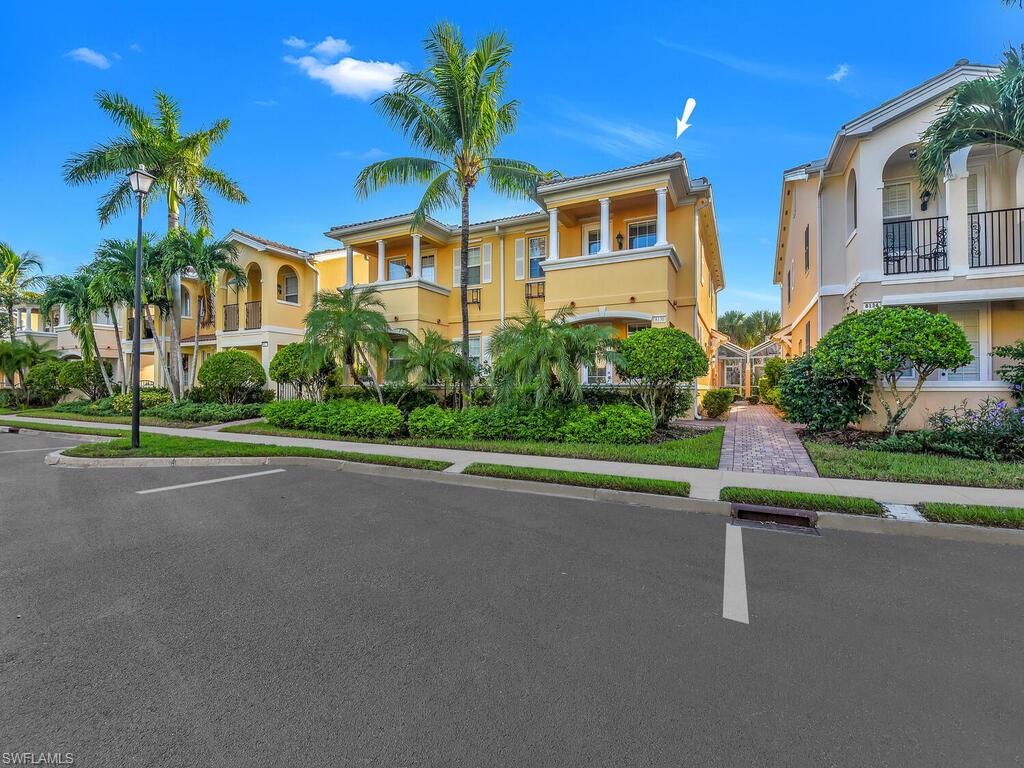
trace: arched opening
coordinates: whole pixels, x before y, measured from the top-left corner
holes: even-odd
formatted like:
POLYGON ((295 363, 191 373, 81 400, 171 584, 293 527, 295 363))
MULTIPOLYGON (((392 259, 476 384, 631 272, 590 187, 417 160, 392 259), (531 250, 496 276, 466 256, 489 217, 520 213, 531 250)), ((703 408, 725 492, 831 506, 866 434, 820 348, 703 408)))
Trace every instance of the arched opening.
POLYGON ((846 201, 847 235, 849 237, 856 231, 858 222, 857 197, 857 183, 855 170, 851 170, 847 180, 846 201))
POLYGON ((882 178, 883 266, 885 274, 892 275, 942 271, 948 269, 947 236, 948 218, 945 214, 943 190, 925 190, 920 183, 917 171, 918 147, 916 143, 902 146, 891 154, 883 167, 882 178))
POLYGON ((192 297, 188 288, 183 285, 181 287, 180 301, 181 305, 181 313, 183 318, 192 318, 192 297))
POLYGON ((299 281, 298 276, 294 269, 289 265, 285 265, 278 269, 276 291, 277 299, 284 302, 297 305, 299 302, 299 281))
POLYGON ((246 289, 246 302, 257 302, 261 300, 262 294, 262 275, 260 266, 255 263, 250 263, 246 269, 246 278, 247 282, 246 289))

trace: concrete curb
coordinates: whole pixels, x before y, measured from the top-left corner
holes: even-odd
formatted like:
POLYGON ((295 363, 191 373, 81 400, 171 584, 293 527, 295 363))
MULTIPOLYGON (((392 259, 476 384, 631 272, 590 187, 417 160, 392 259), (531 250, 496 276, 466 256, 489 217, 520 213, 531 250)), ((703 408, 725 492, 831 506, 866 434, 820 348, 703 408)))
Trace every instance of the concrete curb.
POLYGON ((828 529, 862 533, 889 534, 991 544, 1004 544, 1024 546, 1024 530, 1005 528, 965 525, 924 521, 923 522, 828 512, 820 512, 818 522, 818 528, 824 530, 828 529))
POLYGON ((67 456, 58 450, 45 455, 46 465, 79 468, 119 469, 124 468, 250 466, 309 466, 331 471, 343 471, 361 474, 379 476, 382 468, 387 470, 387 476, 488 489, 526 493, 556 497, 601 501, 676 511, 696 512, 729 516, 731 506, 725 502, 633 492, 477 476, 315 457, 221 457, 137 458, 103 459, 67 456))

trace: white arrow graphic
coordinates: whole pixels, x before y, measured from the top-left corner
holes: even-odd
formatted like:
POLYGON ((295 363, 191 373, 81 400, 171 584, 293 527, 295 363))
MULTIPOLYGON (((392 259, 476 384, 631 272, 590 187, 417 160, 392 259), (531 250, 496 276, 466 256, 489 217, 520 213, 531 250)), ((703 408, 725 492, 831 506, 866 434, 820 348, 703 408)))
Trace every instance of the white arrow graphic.
POLYGON ((690 127, 688 121, 696 105, 696 100, 692 97, 687 99, 684 109, 682 117, 676 119, 676 138, 678 139, 682 134, 686 130, 690 127))

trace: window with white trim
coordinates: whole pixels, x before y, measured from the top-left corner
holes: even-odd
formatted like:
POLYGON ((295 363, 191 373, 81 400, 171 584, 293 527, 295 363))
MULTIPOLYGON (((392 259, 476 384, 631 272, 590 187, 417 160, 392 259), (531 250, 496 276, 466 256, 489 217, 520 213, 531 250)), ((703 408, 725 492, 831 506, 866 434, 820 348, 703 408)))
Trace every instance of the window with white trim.
POLYGON ((469 270, 467 284, 469 286, 479 286, 481 283, 481 247, 471 247, 468 251, 468 266, 469 270))
POLYGON ((421 257, 421 279, 429 281, 436 282, 436 256, 432 254, 430 255, 425 255, 421 257))
POLYGON ((539 279, 544 277, 544 271, 541 262, 546 259, 547 245, 547 236, 538 236, 536 237, 530 237, 528 243, 529 267, 528 277, 531 279, 539 279))
POLYGON ((969 213, 977 213, 979 209, 979 177, 977 173, 969 173, 967 180, 967 207, 969 213))
POLYGON ((608 385, 612 383, 611 364, 604 360, 594 360, 587 363, 584 370, 583 383, 599 386, 608 385))
POLYGON ((298 278, 296 273, 292 267, 286 265, 281 267, 278 273, 277 284, 277 298, 282 301, 295 304, 299 303, 298 288, 298 278))
POLYGON ((973 358, 971 363, 955 370, 947 371, 940 371, 931 378, 943 381, 963 382, 980 380, 981 340, 981 309, 945 309, 940 306, 939 311, 945 314, 962 329, 971 347, 973 358))
POLYGON ((883 219, 887 221, 907 219, 911 217, 911 183, 904 183, 886 184, 883 188, 883 219))
POLYGON ((639 331, 644 330, 650 327, 648 324, 638 323, 628 323, 626 326, 626 333, 627 337, 630 336, 639 331))
POLYGON ((475 370, 479 370, 482 356, 482 337, 478 335, 469 337, 469 359, 471 364, 475 370))
POLYGON ((410 276, 410 272, 405 255, 387 257, 387 280, 389 281, 406 279, 410 276))
POLYGON ((600 253, 601 242, 600 237, 600 223, 585 225, 582 228, 582 253, 585 255, 600 253))
POLYGON ((657 241, 657 225, 655 219, 650 220, 630 223, 628 227, 628 245, 629 249, 648 247, 654 246, 657 241))
POLYGON ((182 286, 181 289, 181 310, 183 318, 191 318, 192 314, 192 304, 191 293, 186 287, 182 286))
POLYGON ((857 229, 858 223, 857 182, 855 171, 851 170, 848 178, 846 194, 847 235, 851 237, 857 229))

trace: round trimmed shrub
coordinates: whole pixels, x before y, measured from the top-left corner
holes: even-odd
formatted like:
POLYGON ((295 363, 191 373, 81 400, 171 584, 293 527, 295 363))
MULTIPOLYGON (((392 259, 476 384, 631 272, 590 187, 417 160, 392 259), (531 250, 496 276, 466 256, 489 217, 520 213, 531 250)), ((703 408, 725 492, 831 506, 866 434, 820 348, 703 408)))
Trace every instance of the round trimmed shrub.
POLYGON ((89 364, 81 360, 68 361, 64 363, 58 377, 60 385, 68 390, 78 390, 85 394, 92 402, 108 394, 101 370, 100 365, 104 365, 108 378, 112 373, 112 367, 110 363, 96 359, 89 364))
POLYGON ((69 392, 69 388, 61 384, 60 375, 66 363, 58 360, 48 360, 31 367, 26 375, 25 386, 31 402, 46 407, 53 405, 69 392))
POLYGON ((701 406, 705 413, 710 418, 717 419, 728 411, 733 401, 735 390, 728 388, 719 388, 706 391, 701 399, 701 406))
MULTIPOLYGON (((165 390, 153 390, 141 389, 140 394, 140 405, 142 410, 156 408, 169 404, 171 400, 170 393, 165 390)), ((111 400, 111 410, 115 413, 121 415, 130 414, 132 409, 132 392, 115 395, 111 400)))
POLYGON ((618 350, 620 354, 619 373, 630 384, 634 401, 650 412, 659 427, 667 426, 672 417, 678 414, 682 400, 681 392, 698 377, 708 373, 708 359, 705 352, 693 337, 676 328, 649 328, 637 332, 620 341, 618 350))
POLYGON ((229 349, 211 355, 202 365, 198 373, 198 381, 207 398, 223 403, 244 403, 260 401, 267 382, 266 374, 260 362, 250 355, 240 350, 229 349))

